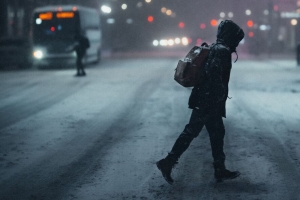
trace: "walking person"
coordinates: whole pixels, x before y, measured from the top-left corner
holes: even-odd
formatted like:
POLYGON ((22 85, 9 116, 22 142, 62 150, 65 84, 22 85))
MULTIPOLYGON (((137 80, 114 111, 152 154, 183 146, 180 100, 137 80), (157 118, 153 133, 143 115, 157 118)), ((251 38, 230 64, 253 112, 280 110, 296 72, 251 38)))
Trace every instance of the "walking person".
POLYGON ((76 52, 76 63, 77 71, 76 76, 85 76, 86 74, 84 68, 84 66, 82 60, 84 57, 86 53, 86 51, 90 46, 89 39, 81 34, 76 34, 75 39, 76 43, 75 44, 75 48, 74 48, 76 52))
POLYGON ((219 182, 228 179, 232 179, 237 177, 241 174, 237 171, 230 171, 225 168, 225 155, 223 150, 225 130, 222 117, 226 118, 226 113, 225 106, 228 95, 228 86, 232 64, 231 63, 231 53, 236 52, 236 48, 241 40, 244 38, 244 31, 236 24, 230 20, 225 20, 220 23, 218 27, 216 43, 212 44, 209 55, 205 64, 205 70, 206 78, 201 84, 193 88, 189 100, 189 108, 193 109, 189 122, 184 129, 175 142, 172 149, 164 159, 159 160, 156 164, 165 179, 168 183, 172 184, 173 180, 171 176, 172 169, 182 154, 186 151, 193 139, 197 137, 204 126, 205 126, 209 134, 212 153, 215 179, 219 182))

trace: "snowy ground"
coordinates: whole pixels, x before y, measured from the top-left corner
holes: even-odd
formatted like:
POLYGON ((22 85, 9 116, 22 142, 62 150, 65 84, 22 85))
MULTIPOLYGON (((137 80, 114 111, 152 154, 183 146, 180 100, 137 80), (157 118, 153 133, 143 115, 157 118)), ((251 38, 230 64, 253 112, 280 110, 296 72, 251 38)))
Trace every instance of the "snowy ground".
POLYGON ((87 68, 88 77, 73 77, 75 71, 71 69, 53 70, 36 70, 4 71, 0 72, 0 199, 7 200, 61 199, 65 200, 154 199, 227 199, 300 200, 300 194, 300 69, 293 60, 240 60, 233 65, 229 96, 233 98, 228 101, 227 108, 225 150, 227 157, 226 164, 229 169, 238 170, 243 174, 238 179, 216 184, 213 178, 212 161, 208 135, 205 129, 192 143, 190 147, 181 158, 173 173, 175 182, 173 186, 166 183, 154 163, 165 156, 188 121, 191 111, 186 107, 190 90, 177 85, 173 78, 176 59, 128 59, 104 60, 100 66, 91 66, 87 68))

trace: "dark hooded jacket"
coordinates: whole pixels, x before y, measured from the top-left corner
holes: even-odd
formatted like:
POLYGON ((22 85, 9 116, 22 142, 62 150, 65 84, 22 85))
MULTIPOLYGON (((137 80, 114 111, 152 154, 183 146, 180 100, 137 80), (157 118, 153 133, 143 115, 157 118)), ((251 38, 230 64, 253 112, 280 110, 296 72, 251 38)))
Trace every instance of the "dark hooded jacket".
POLYGON ((190 96, 189 101, 189 108, 193 109, 197 109, 205 114, 216 115, 220 115, 226 118, 226 113, 225 106, 228 95, 228 85, 230 77, 230 73, 232 65, 231 62, 231 53, 236 52, 236 48, 241 40, 244 38, 244 32, 240 27, 230 20, 226 20, 221 22, 219 26, 218 25, 217 39, 216 43, 212 44, 209 55, 205 64, 205 68, 206 74, 205 80, 199 85, 194 87, 190 96))

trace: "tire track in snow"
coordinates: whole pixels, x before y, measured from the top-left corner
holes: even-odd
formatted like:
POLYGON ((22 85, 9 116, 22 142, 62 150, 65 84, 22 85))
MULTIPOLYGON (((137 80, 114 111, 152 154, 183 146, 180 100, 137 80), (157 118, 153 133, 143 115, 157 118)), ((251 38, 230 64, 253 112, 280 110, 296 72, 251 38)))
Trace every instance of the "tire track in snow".
MULTIPOLYGON (((284 178, 283 179, 280 187, 285 187, 285 190, 282 190, 285 198, 290 199, 300 199, 300 181, 300 170, 296 167, 294 162, 287 150, 284 143, 280 137, 281 132, 278 132, 278 126, 281 126, 280 131, 284 130, 288 132, 288 128, 285 125, 285 123, 278 124, 278 121, 271 122, 266 120, 259 115, 259 111, 250 108, 250 106, 240 98, 235 100, 235 105, 243 112, 250 117, 253 122, 255 126, 259 127, 261 136, 259 135, 262 139, 254 141, 262 144, 271 154, 266 153, 266 157, 273 163, 273 165, 284 178)), ((279 120, 282 122, 284 120, 279 120)), ((278 189, 281 190, 282 188, 278 189)))
MULTIPOLYGON (((86 132, 86 137, 77 136, 67 145, 70 146, 79 141, 84 145, 88 142, 93 141, 83 152, 78 152, 79 154, 72 162, 64 166, 59 166, 60 160, 69 155, 61 150, 55 151, 51 153, 14 176, 0 185, 1 191, 1 199, 52 199, 61 199, 65 198, 71 188, 76 188, 76 183, 80 182, 83 178, 92 174, 94 170, 98 169, 102 166, 98 164, 100 160, 114 143, 120 142, 136 125, 136 121, 139 119, 140 111, 143 106, 144 102, 155 90, 160 81, 161 77, 164 73, 154 73, 156 74, 155 78, 147 81, 140 85, 132 98, 132 102, 125 106, 118 116, 108 129, 102 131, 99 127, 99 121, 96 119, 88 124, 91 126, 90 131, 86 132), (99 133, 99 137, 95 140, 88 137, 89 132, 93 135, 92 133, 99 133)), ((102 115, 106 113, 105 109, 102 114, 102 115)))

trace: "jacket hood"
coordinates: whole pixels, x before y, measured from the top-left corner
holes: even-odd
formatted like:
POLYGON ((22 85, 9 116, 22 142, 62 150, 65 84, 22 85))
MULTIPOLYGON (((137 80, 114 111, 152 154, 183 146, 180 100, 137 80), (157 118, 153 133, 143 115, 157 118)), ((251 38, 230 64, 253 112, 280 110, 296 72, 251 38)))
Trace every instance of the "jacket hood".
POLYGON ((219 43, 223 43, 230 48, 231 52, 236 52, 236 48, 241 40, 244 38, 244 31, 236 24, 233 21, 229 20, 225 20, 220 23, 218 27, 217 38, 217 42, 219 43))

